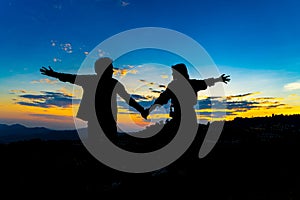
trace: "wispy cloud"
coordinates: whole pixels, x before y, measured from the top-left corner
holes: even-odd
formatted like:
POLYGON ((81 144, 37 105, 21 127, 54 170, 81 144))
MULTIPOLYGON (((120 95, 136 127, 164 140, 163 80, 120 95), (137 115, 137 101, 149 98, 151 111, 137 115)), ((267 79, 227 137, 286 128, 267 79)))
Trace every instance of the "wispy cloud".
POLYGON ((121 1, 120 2, 121 6, 124 7, 128 6, 130 3, 129 2, 121 1))
POLYGON ((296 81, 298 82, 287 83, 289 84, 284 85, 284 89, 288 91, 299 90, 300 90, 300 81, 296 81))
POLYGON ((161 75, 161 78, 166 79, 170 78, 169 77, 168 75, 161 75))
POLYGON ((44 79, 36 80, 34 80, 29 83, 34 84, 44 83, 51 84, 55 84, 59 82, 56 80, 51 80, 47 78, 44 79))
MULTIPOLYGON (((268 109, 282 107, 286 106, 286 104, 281 103, 277 103, 277 104, 265 106, 267 107, 264 108, 268 109)), ((287 108, 291 109, 291 107, 285 107, 287 110, 287 108)))
POLYGON ((122 78, 128 74, 137 74, 138 71, 134 69, 130 70, 131 69, 124 69, 114 68, 114 75, 122 78))
POLYGON ((282 98, 270 97, 260 97, 256 98, 252 98, 253 101, 262 101, 273 100, 280 99, 282 98))
POLYGON ((120 68, 115 68, 113 69, 114 73, 113 74, 118 77, 122 78, 126 76, 128 74, 137 74, 138 72, 138 71, 135 66, 129 65, 124 65, 120 68))
POLYGON ((15 103, 17 104, 25 106, 29 106, 45 108, 54 107, 60 107, 65 108, 69 107, 73 104, 72 103, 76 104, 80 104, 80 99, 76 99, 69 95, 61 92, 57 92, 41 91, 41 94, 28 94, 20 95, 18 96, 22 99, 15 103))
POLYGON ((53 58, 53 62, 62 62, 62 59, 55 57, 53 58))
POLYGON ((73 51, 72 44, 70 43, 62 43, 64 44, 60 44, 60 47, 64 52, 69 53, 73 53, 73 51))
POLYGON ((20 90, 15 90, 17 89, 13 90, 10 90, 10 94, 14 94, 27 93, 27 91, 22 89, 20 90))
POLYGON ((56 91, 59 92, 65 95, 66 96, 73 97, 73 95, 69 90, 64 87, 61 88, 56 91))
POLYGON ((144 84, 144 86, 150 87, 147 89, 149 90, 153 93, 158 94, 162 93, 166 88, 168 86, 165 86, 165 85, 152 82, 142 79, 138 80, 144 84))
POLYGON ((203 110, 196 110, 197 116, 198 114, 198 119, 202 119, 217 118, 225 118, 227 116, 236 116, 237 114, 237 113, 230 111, 219 111, 203 110))
POLYGON ((236 98, 248 97, 249 96, 260 94, 260 92, 253 92, 251 93, 240 94, 238 95, 227 96, 227 99, 230 100, 236 98))
MULTIPOLYGON (((248 98, 248 97, 260 93, 256 92, 248 93, 235 95, 224 97, 208 97, 198 100, 198 103, 195 108, 197 109, 196 112, 201 116, 219 118, 224 118, 227 116, 238 116, 243 113, 254 110, 259 111, 267 110, 276 108, 280 109, 282 108, 286 109, 291 108, 285 103, 283 103, 283 98, 272 97, 268 97, 248 98)), ((143 106, 148 107, 153 104, 155 98, 152 98, 151 101, 144 97, 143 100, 143 106)), ((152 89, 152 93, 161 93, 162 91, 152 89)), ((163 105, 164 109, 167 110, 169 105, 163 105)), ((125 109, 125 104, 121 106, 125 109)), ((128 109, 132 112, 134 110, 128 109)), ((139 97, 141 96, 136 96, 139 97)))
POLYGON ((42 114, 29 114, 30 116, 37 117, 41 117, 49 119, 58 120, 70 120, 74 118, 71 116, 62 116, 58 115, 42 114))
POLYGON ((163 92, 163 90, 153 90, 151 87, 150 89, 152 93, 156 93, 159 94, 163 92))
POLYGON ((105 57, 111 55, 109 53, 102 50, 103 49, 98 49, 98 55, 101 59, 101 57, 105 57))
POLYGON ((132 94, 131 97, 132 97, 136 100, 148 100, 148 98, 144 96, 137 94, 132 94))
POLYGON ((71 43, 60 43, 56 40, 51 40, 50 43, 52 47, 60 48, 62 50, 67 53, 73 53, 73 48, 71 43))
POLYGON ((217 109, 222 109, 226 108, 226 115, 237 115, 241 113, 247 112, 251 110, 260 110, 276 108, 287 108, 287 104, 284 103, 280 100, 284 100, 282 98, 270 97, 248 98, 247 97, 259 93, 247 93, 245 94, 238 94, 240 95, 229 96, 224 98, 208 97, 204 99, 198 100, 198 102, 199 112, 204 111, 210 115, 214 113, 218 113, 220 111, 217 109), (210 110, 213 108, 215 110, 210 110))

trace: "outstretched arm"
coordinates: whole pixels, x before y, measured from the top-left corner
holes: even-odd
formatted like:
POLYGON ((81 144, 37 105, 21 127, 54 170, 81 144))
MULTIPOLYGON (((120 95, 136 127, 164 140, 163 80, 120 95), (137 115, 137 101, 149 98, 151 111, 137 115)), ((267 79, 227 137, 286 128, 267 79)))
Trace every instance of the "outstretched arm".
POLYGON ((58 73, 53 70, 49 65, 48 68, 48 69, 45 67, 40 68, 40 70, 41 74, 52 77, 57 78, 58 78, 58 73))
POLYGON ((217 77, 216 82, 224 82, 226 84, 232 79, 228 78, 231 76, 229 75, 225 76, 227 75, 223 74, 218 78, 217 77))
POLYGON ((142 114, 142 115, 146 120, 148 116, 156 107, 162 106, 160 105, 155 103, 153 104, 148 108, 146 109, 145 110, 142 114))
POLYGON ((145 113, 145 109, 137 102, 131 97, 130 96, 129 102, 128 104, 132 107, 136 109, 137 111, 141 113, 141 116, 145 119, 147 119, 147 113, 145 113))
POLYGON ((218 82, 222 82, 226 84, 230 81, 230 75, 228 75, 222 74, 220 77, 216 78, 209 78, 204 80, 207 86, 209 86, 209 87, 214 85, 214 84, 218 82))
POLYGON ((55 71, 49 66, 48 69, 45 67, 40 68, 40 70, 41 74, 55 78, 59 79, 61 81, 66 82, 75 83, 76 77, 76 75, 72 74, 59 73, 55 71))
POLYGON ((160 95, 150 107, 144 110, 146 111, 144 113, 145 117, 143 118, 147 118, 150 113, 154 110, 156 109, 154 108, 160 107, 160 106, 165 104, 169 101, 171 97, 170 94, 171 92, 169 88, 167 88, 164 92, 160 94, 160 95))
POLYGON ((137 103, 135 99, 131 97, 125 89, 125 88, 121 83, 117 83, 116 87, 117 89, 118 94, 125 100, 128 104, 129 105, 134 108, 139 112, 140 112, 142 117, 145 119, 147 119, 147 117, 144 109, 138 102, 137 103))

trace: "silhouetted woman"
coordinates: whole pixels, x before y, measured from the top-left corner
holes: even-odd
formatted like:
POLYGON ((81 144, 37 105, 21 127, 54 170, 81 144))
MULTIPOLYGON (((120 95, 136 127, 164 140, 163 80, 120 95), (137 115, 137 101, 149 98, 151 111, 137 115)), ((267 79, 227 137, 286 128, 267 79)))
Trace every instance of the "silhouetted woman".
MULTIPOLYGON (((173 80, 169 84, 166 90, 157 98, 152 106, 146 110, 147 115, 158 106, 160 106, 168 103, 171 98, 170 114, 170 118, 171 116, 173 122, 177 125, 180 123, 181 117, 180 101, 177 97, 175 93, 179 91, 179 93, 183 94, 184 102, 190 104, 188 107, 189 109, 193 109, 194 105, 196 105, 197 101, 197 93, 198 91, 207 89, 207 87, 213 86, 215 83, 220 82, 226 83, 230 81, 229 77, 224 74, 217 78, 210 78, 202 80, 190 79, 186 65, 182 63, 172 66, 172 72, 173 80), (189 87, 191 87, 192 94, 189 93, 189 87)), ((186 106, 185 104, 185 108, 187 108, 186 106)))

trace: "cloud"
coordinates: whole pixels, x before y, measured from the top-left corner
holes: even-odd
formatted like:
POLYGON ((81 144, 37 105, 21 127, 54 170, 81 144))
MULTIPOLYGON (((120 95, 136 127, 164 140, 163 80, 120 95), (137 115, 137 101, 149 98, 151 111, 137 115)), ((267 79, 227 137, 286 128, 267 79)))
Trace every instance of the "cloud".
POLYGON ((233 102, 227 102, 227 109, 229 110, 233 110, 239 112, 245 112, 252 109, 257 109, 261 107, 259 104, 259 102, 242 101, 235 101, 233 102))
POLYGON ((70 120, 74 118, 71 116, 61 116, 57 115, 43 114, 29 114, 30 116, 37 117, 42 117, 55 120, 70 120))
POLYGON ((254 95, 260 94, 260 92, 251 92, 253 93, 248 93, 236 95, 228 96, 227 97, 228 100, 235 98, 239 98, 246 97, 254 95))
MULTIPOLYGON (((62 43, 58 44, 60 43, 56 40, 51 40, 50 43, 52 47, 59 48, 63 51, 70 54, 73 53, 73 48, 71 43, 62 43)), ((54 62, 58 61, 62 61, 60 59, 55 61, 55 57, 53 60, 54 62)))
MULTIPOLYGON (((138 80, 143 83, 144 83, 144 86, 155 86, 160 87, 158 86, 162 86, 164 85, 160 85, 156 83, 147 81, 147 80, 142 79, 138 80)), ((152 89, 150 88, 149 88, 150 90, 152 89)))
POLYGON ((27 93, 27 91, 22 89, 20 90, 10 90, 10 94, 16 94, 23 93, 27 93))
POLYGON ((162 91, 154 90, 150 91, 153 93, 160 93, 158 94, 162 93, 162 91))
POLYGON ((15 102, 18 104, 24 106, 31 106, 44 108, 48 108, 49 106, 45 104, 39 103, 24 102, 15 102))
POLYGON ((27 99, 33 99, 31 100, 36 99, 38 100, 46 98, 46 95, 39 95, 31 94, 27 94, 25 95, 20 95, 19 97, 27 99))
POLYGON ((148 100, 148 98, 144 96, 136 94, 133 94, 130 96, 136 100, 148 100))
MULTIPOLYGON (((226 97, 208 97, 201 99, 199 99, 195 108, 198 115, 198 119, 211 119, 212 117, 215 119, 223 119, 227 116, 238 116, 243 113, 250 111, 255 110, 259 112, 269 109, 274 109, 291 108, 293 107, 288 107, 288 105, 282 102, 283 98, 271 97, 267 97, 249 98, 247 97, 255 94, 259 94, 256 92, 254 93, 249 93, 234 95, 226 97)), ((143 101, 139 101, 141 105, 146 108, 150 106, 154 103, 155 99, 152 97, 151 99, 137 94, 136 98, 143 98, 143 101)), ((137 112, 132 108, 131 108, 123 101, 120 105, 118 101, 118 105, 125 109, 121 112, 126 114, 126 111, 131 112, 137 112)), ((168 101, 168 105, 163 105, 164 112, 168 112, 170 104, 168 101)), ((151 92, 156 93, 162 93, 158 90, 155 90, 151 88, 151 92)), ((164 114, 162 110, 156 112, 156 114, 164 114)), ((142 80, 143 83, 147 81, 142 80)))
POLYGON ((199 119, 202 119, 204 117, 222 118, 226 118, 225 117, 230 115, 231 116, 236 116, 237 114, 233 112, 229 111, 226 112, 222 111, 205 111, 197 110, 196 112, 199 116, 200 114, 199 119))
POLYGON ((54 57, 53 60, 53 62, 62 62, 62 59, 54 57))
POLYGON ((56 80, 51 80, 47 78, 44 79, 36 80, 34 80, 29 83, 34 84, 44 83, 51 84, 55 84, 59 82, 56 80))
POLYGON ((272 100, 279 99, 275 97, 259 97, 258 98, 254 98, 251 100, 257 101, 261 101, 272 100))
POLYGON ((300 90, 300 81, 296 81, 298 82, 295 82, 284 85, 284 89, 288 91, 299 90, 300 90))
POLYGON ((74 99, 73 96, 68 95, 61 92, 57 92, 41 91, 41 94, 29 94, 19 95, 20 98, 22 98, 21 101, 16 102, 16 104, 27 106, 39 107, 43 108, 58 107, 66 108, 71 106, 74 102, 74 104, 78 104, 80 103, 80 99, 74 99))
POLYGON ((60 48, 67 53, 70 53, 68 54, 73 53, 73 51, 71 43, 63 43, 65 44, 60 44, 60 48))
POLYGON ((270 109, 274 108, 283 107, 287 105, 283 103, 282 103, 280 98, 270 97, 265 97, 255 98, 248 100, 243 99, 231 100, 234 98, 247 97, 254 94, 255 93, 246 93, 248 94, 243 94, 231 96, 223 98, 217 97, 208 97, 204 99, 198 100, 198 106, 200 110, 206 110, 214 108, 217 112, 219 110, 217 109, 222 109, 226 108, 226 112, 237 113, 246 112, 250 110, 259 109, 270 109))
POLYGON ((121 68, 114 68, 113 71, 114 71, 113 73, 115 76, 124 77, 128 74, 137 74, 138 72, 138 70, 132 68, 135 66, 132 66, 128 65, 128 66, 121 68))
POLYGON ((65 87, 63 87, 58 90, 57 91, 67 96, 71 97, 74 95, 72 93, 68 91, 65 87))
POLYGON ((281 107, 287 106, 285 105, 287 104, 279 103, 277 104, 266 106, 266 109, 276 108, 281 107))
POLYGON ((51 42, 51 46, 53 46, 53 47, 57 45, 57 42, 58 41, 54 40, 49 41, 51 42))
POLYGON ((128 6, 130 3, 129 2, 121 1, 120 2, 121 6, 124 7, 128 6))
POLYGON ((106 52, 100 49, 98 49, 98 55, 101 59, 101 57, 109 56, 109 53, 106 52))
POLYGON ((168 75, 161 75, 161 78, 166 79, 170 78, 169 77, 168 75))

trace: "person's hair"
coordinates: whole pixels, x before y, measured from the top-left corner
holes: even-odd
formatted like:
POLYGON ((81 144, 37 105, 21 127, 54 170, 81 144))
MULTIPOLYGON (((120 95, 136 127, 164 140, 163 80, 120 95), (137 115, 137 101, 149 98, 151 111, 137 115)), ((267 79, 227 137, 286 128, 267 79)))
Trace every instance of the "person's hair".
POLYGON ((113 66, 112 64, 113 60, 112 59, 107 57, 102 57, 104 58, 100 58, 95 62, 94 67, 95 71, 97 74, 101 74, 105 72, 103 71, 108 71, 113 70, 113 66))
POLYGON ((189 79, 189 76, 186 65, 182 63, 178 63, 180 64, 173 65, 172 68, 173 69, 180 73, 181 75, 187 79, 189 79))

